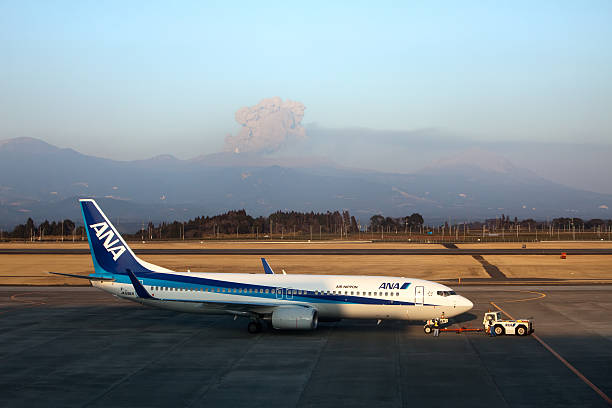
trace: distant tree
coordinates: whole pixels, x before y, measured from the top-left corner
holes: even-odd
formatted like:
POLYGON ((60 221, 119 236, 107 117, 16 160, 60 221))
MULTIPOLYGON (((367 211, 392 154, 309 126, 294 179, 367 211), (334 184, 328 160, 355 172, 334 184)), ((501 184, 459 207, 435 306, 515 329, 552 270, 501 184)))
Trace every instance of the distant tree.
POLYGON ((408 223, 413 227, 419 227, 423 225, 424 221, 423 217, 418 213, 412 213, 408 218, 408 223))
POLYGON ((356 220, 354 216, 351 216, 351 232, 353 232, 354 233, 359 231, 359 228, 356 220))
POLYGON ((25 227, 23 238, 25 239, 29 239, 34 235, 36 231, 36 227, 32 218, 28 218, 26 222, 25 227))
POLYGON ((373 231, 374 230, 375 230, 383 226, 384 226, 385 219, 383 215, 378 214, 373 216, 370 219, 370 225, 373 231))
POLYGON ((606 223, 604 220, 600 219, 593 219, 586 221, 584 224, 586 228, 591 229, 601 225, 605 225, 606 223))

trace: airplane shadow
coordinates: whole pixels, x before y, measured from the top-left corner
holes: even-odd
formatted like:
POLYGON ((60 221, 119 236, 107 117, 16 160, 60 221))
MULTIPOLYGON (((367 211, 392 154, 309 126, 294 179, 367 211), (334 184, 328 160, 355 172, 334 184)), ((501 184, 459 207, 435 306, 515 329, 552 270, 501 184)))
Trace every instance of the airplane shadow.
POLYGON ((477 321, 478 317, 477 315, 467 312, 469 313, 464 313, 455 317, 449 320, 452 323, 460 324, 464 323, 477 321))

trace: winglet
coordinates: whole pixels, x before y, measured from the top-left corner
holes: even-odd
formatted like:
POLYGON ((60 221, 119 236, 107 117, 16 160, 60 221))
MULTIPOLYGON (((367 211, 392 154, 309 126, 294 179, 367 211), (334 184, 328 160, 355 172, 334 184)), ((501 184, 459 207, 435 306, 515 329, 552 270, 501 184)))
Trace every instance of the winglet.
POLYGON ((127 269, 126 271, 135 289, 137 295, 142 298, 146 299, 150 299, 154 298, 150 295, 131 270, 132 269, 127 269))
POLYGON ((266 274, 274 274, 274 272, 268 263, 265 258, 261 258, 262 263, 264 270, 266 274))

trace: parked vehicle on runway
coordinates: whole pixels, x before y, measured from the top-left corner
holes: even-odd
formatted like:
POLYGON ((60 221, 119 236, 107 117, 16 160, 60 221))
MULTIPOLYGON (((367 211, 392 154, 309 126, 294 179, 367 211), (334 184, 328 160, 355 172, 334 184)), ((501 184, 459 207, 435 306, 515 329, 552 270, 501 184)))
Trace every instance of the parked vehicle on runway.
POLYGON ((533 320, 528 319, 508 320, 502 320, 500 311, 494 312, 486 312, 483 318, 483 325, 485 329, 485 332, 489 332, 491 325, 493 328, 495 335, 515 335, 524 336, 533 333, 534 329, 533 320))
POLYGON ((92 285, 120 297, 154 307, 184 312, 233 315, 250 319, 248 329, 252 334, 261 330, 263 321, 270 322, 275 329, 311 330, 316 328, 319 320, 336 320, 345 318, 372 319, 426 320, 439 317, 443 314, 450 318, 473 308, 472 302, 439 283, 418 279, 378 276, 367 276, 274 274, 269 265, 264 274, 233 273, 202 273, 173 271, 142 260, 136 256, 94 200, 81 198, 80 202, 93 261, 94 273, 84 276, 53 272, 62 275, 89 279, 92 285))

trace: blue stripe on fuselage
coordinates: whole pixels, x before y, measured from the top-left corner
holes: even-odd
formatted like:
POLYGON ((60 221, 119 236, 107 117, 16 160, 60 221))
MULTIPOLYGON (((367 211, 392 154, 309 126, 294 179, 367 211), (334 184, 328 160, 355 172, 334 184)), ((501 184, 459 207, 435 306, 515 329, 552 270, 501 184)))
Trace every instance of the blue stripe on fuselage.
MULTIPOLYGON (((414 305, 414 302, 409 302, 391 299, 383 299, 341 294, 331 295, 318 294, 314 291, 308 291, 297 289, 290 289, 295 292, 299 290, 307 293, 303 294, 292 293, 292 298, 287 298, 285 294, 277 299, 276 289, 281 287, 234 282, 191 276, 179 275, 156 272, 139 273, 137 277, 142 280, 145 285, 152 286, 170 287, 176 289, 200 289, 209 291, 201 293, 214 293, 238 296, 255 297, 264 299, 307 302, 312 303, 330 303, 384 305, 414 305), (233 292, 234 289, 248 290, 246 292, 233 292)), ((132 283, 127 275, 115 275, 118 283, 132 283)))

